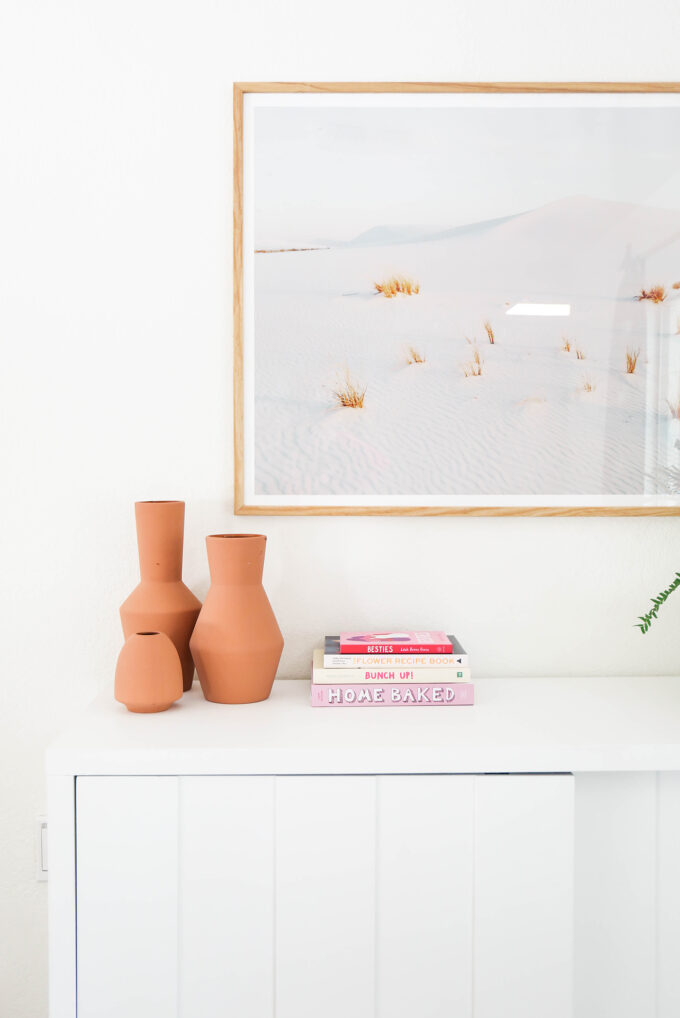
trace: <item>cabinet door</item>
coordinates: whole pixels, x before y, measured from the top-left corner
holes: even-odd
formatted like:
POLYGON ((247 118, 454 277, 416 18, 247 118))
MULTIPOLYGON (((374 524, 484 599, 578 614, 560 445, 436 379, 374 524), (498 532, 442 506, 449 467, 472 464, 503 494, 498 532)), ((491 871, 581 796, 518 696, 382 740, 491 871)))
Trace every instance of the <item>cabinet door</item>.
POLYGON ((376 909, 376 1018, 449 1018, 472 1015, 472 988, 474 833, 473 822, 475 777, 426 776, 379 777, 378 781, 376 909))
POLYGON ((162 777, 80 778, 77 785, 78 1018, 271 1018, 413 1018, 489 1018, 550 1014, 552 1018, 568 1018, 571 992, 572 779, 567 777, 420 776, 162 777))
POLYGON ((573 979, 573 895, 574 845, 573 807, 574 785, 572 776, 502 776, 484 776, 476 780, 475 823, 475 847, 474 1018, 568 1018, 572 1015, 573 979))
POLYGON ((277 779, 276 868, 276 1018, 320 1018, 466 1018, 471 1012, 473 778, 428 776, 359 777, 294 777, 277 779))
POLYGON ((77 1018, 174 1018, 177 1014, 177 927, 178 893, 177 779, 170 777, 106 777, 76 779, 77 927, 77 1018))
POLYGON ((118 777, 77 779, 77 980, 78 1018, 267 1018, 273 1012, 273 889, 274 779, 270 777, 118 777))

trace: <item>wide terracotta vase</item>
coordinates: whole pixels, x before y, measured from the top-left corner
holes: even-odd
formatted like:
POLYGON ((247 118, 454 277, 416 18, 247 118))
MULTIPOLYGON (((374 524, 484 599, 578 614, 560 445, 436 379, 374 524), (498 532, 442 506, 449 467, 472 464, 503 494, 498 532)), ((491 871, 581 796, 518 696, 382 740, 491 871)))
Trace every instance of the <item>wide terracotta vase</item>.
POLYGON ((210 535, 206 539, 211 585, 191 639, 191 650, 203 692, 207 700, 222 703, 239 704, 265 700, 270 694, 283 647, 283 638, 262 583, 266 539, 265 535, 245 534, 210 535))
POLYGON ((173 643, 165 634, 157 632, 142 632, 133 634, 126 640, 117 662, 115 677, 115 699, 124 704, 130 712, 147 713, 165 711, 182 696, 182 669, 179 656, 173 643))
POLYGON ((202 604, 182 581, 182 570, 185 504, 181 501, 149 501, 135 503, 135 511, 141 582, 120 607, 120 614, 125 638, 145 630, 165 633, 172 641, 178 653, 182 669, 184 691, 190 690, 193 681, 194 667, 189 644, 202 604))

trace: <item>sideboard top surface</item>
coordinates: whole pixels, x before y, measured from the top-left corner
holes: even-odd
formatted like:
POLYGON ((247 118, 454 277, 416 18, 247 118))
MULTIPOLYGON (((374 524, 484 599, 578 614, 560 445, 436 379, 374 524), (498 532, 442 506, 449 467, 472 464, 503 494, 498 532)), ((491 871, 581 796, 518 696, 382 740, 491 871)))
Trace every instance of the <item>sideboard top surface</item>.
POLYGON ((482 679, 475 683, 476 704, 472 707, 372 707, 310 708, 308 681, 277 680, 269 700, 256 704, 233 706, 205 702, 198 684, 167 712, 149 715, 133 715, 113 699, 112 689, 105 690, 50 746, 47 756, 47 773, 58 775, 468 773, 680 770, 680 676, 657 677, 541 678, 482 679))

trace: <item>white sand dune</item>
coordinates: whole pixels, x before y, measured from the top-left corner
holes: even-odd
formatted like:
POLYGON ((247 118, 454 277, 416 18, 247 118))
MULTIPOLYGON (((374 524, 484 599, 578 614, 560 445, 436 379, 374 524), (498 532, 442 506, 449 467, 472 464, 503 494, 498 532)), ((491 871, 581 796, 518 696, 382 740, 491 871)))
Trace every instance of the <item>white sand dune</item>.
POLYGON ((641 495, 654 489, 653 476, 680 463, 667 458, 670 415, 656 377, 664 381, 676 358, 674 333, 680 294, 669 287, 680 275, 680 213, 575 197, 515 217, 415 238, 406 230, 384 245, 370 240, 327 250, 256 255, 255 328, 255 492, 264 495, 448 496, 641 495), (332 389, 346 368, 367 390, 363 409, 333 409, 332 389), (520 301, 566 302, 573 308, 570 318, 507 317, 506 308, 520 301), (387 299, 373 292, 373 283, 395 272, 410 275, 420 282, 420 294, 387 299), (633 299, 640 289, 659 283, 669 288, 669 299, 659 307, 633 299), (483 375, 465 378, 463 368, 473 351, 474 340, 483 358, 483 375), (666 459, 650 468, 649 434, 656 436, 666 459), (625 349, 641 349, 636 374, 625 374, 625 349), (427 356, 425 365, 406 365, 406 349, 410 344, 427 356), (497 342, 490 346, 482 324, 488 318, 494 327, 497 342), (561 335, 571 338, 572 353, 561 350, 561 335), (576 360, 576 347, 583 349, 586 360, 576 360))

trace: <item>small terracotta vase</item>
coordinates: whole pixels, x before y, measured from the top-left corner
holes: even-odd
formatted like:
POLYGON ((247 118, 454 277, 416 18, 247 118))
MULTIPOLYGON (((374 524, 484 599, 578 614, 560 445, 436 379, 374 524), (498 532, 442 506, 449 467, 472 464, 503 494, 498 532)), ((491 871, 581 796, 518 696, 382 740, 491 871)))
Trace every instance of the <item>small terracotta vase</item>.
POLYGON ((129 711, 139 713, 161 712, 167 709, 182 696, 182 669, 180 659, 172 640, 165 634, 157 632, 140 632, 132 635, 126 640, 118 659, 115 676, 115 699, 124 704, 129 711))
POLYGON ((243 534, 208 535, 206 541, 211 581, 211 585, 191 639, 191 650, 205 698, 210 701, 234 704, 265 700, 270 694, 283 647, 283 638, 262 584, 266 539, 265 535, 243 534))
POLYGON ((184 692, 192 687, 194 668, 189 642, 202 604, 182 581, 182 568, 185 504, 181 501, 150 501, 135 503, 135 511, 141 581, 119 609, 125 638, 142 631, 156 631, 164 633, 173 641, 181 662, 184 692))

